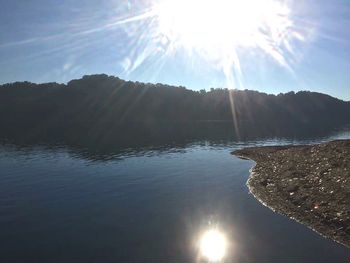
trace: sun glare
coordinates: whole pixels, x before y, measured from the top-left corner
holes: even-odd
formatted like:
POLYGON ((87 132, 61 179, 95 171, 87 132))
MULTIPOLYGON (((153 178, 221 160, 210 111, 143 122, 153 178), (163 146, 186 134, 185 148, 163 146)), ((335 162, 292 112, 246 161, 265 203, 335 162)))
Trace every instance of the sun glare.
POLYGON ((217 262, 222 260, 225 256, 226 252, 227 242, 225 236, 219 231, 215 229, 211 229, 213 230, 209 230, 204 233, 200 240, 200 251, 202 256, 203 256, 211 262, 217 262))
POLYGON ((202 65, 203 62, 226 76, 227 88, 234 89, 244 88, 244 75, 247 64, 252 65, 258 59, 270 59, 286 69, 293 74, 293 65, 302 59, 301 48, 300 44, 311 40, 313 33, 313 27, 309 24, 305 27, 304 20, 299 18, 300 7, 296 8, 296 0, 149 0, 151 4, 139 14, 118 21, 114 24, 124 25, 128 34, 139 33, 136 27, 131 26, 132 23, 139 24, 141 34, 135 43, 134 52, 124 60, 123 66, 127 73, 134 71, 139 65, 154 62, 158 71, 168 57, 174 57, 178 54, 185 59, 186 63, 190 66, 202 65))
MULTIPOLYGON (((248 69, 260 69, 265 65, 265 61, 276 63, 294 76, 293 66, 302 59, 301 44, 311 40, 313 33, 313 27, 298 15, 302 8, 296 5, 297 0, 149 0, 151 4, 137 15, 113 23, 126 26, 126 32, 130 35, 136 32, 139 36, 129 57, 126 57, 122 64, 127 74, 135 70, 141 65, 147 66, 154 65, 154 70, 156 75, 167 62, 178 59, 184 66, 188 66, 200 73, 201 69, 205 70, 209 67, 224 75, 226 82, 224 87, 231 90, 249 88, 245 86, 248 69), (131 27, 133 23, 137 24, 141 27, 131 27)), ((237 130, 236 116, 233 93, 229 93, 233 119, 237 130)))
POLYGON ((238 48, 244 48, 248 47, 261 48, 270 53, 272 52, 272 46, 276 45, 284 39, 286 32, 292 24, 289 18, 290 11, 288 7, 280 1, 274 0, 164 0, 156 6, 155 11, 159 19, 159 31, 173 44, 189 49, 201 50, 211 55, 218 53, 229 53, 238 48))

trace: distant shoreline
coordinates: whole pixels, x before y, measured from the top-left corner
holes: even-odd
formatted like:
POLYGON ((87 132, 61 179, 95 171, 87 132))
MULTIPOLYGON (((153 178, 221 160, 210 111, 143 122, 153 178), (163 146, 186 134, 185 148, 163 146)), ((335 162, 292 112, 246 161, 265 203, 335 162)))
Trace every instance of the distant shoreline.
POLYGON ((340 140, 317 145, 285 146, 257 147, 238 150, 231 153, 240 158, 253 160, 257 163, 252 169, 247 184, 251 193, 263 204, 279 214, 285 215, 307 226, 325 237, 332 239, 350 248, 350 140, 340 140))

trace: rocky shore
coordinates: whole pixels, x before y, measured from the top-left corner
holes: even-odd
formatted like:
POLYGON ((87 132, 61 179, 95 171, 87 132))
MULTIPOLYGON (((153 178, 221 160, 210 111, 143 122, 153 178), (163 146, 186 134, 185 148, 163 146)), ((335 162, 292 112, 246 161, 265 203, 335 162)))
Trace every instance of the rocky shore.
POLYGON ((325 237, 330 238, 350 248, 350 140, 340 140, 317 145, 269 147, 258 147, 239 150, 232 153, 243 159, 250 159, 255 161, 256 165, 251 171, 251 175, 247 183, 252 194, 261 202, 276 212, 287 216, 311 228, 325 237))

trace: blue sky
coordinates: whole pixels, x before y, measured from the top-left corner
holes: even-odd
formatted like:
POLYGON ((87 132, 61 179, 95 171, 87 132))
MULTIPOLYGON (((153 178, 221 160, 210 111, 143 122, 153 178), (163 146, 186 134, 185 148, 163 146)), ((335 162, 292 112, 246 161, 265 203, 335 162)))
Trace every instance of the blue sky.
MULTIPOLYGON (((164 47, 159 44, 150 44, 156 37, 153 32, 148 32, 149 26, 148 21, 140 20, 119 24, 118 21, 137 16, 151 5, 151 0, 80 0, 0 0, 0 83, 19 81, 46 82, 65 82, 88 74, 105 73, 129 80, 179 85, 194 89, 208 89, 212 87, 226 87, 226 77, 222 70, 213 66, 211 62, 200 56, 191 55, 179 49, 169 55, 164 55, 164 47)), ((295 54, 285 55, 291 59, 291 71, 282 66, 271 58, 263 54, 253 54, 247 49, 241 59, 243 88, 252 89, 275 94, 291 91, 308 90, 322 92, 346 100, 350 100, 350 1, 342 0, 308 0, 304 1, 293 1, 294 19, 298 21, 299 30, 303 32, 312 32, 312 36, 302 44, 295 44, 295 54)))

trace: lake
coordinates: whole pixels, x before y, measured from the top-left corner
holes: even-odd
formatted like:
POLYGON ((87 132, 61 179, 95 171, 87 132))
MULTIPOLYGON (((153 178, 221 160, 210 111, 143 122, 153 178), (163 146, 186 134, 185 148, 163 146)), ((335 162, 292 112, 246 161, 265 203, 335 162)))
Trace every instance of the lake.
POLYGON ((207 229, 219 228, 225 235, 229 244, 224 262, 350 262, 350 250, 330 240, 323 238, 306 227, 273 212, 259 203, 249 192, 246 184, 253 162, 241 160, 229 154, 233 150, 251 146, 314 143, 350 137, 350 130, 339 130, 320 136, 277 137, 260 139, 224 139, 207 137, 203 139, 171 140, 156 144, 135 145, 128 147, 111 146, 109 151, 96 151, 90 147, 80 147, 61 144, 42 144, 26 145, 3 143, 0 149, 0 262, 183 262, 201 262, 198 247, 199 236, 207 229))

